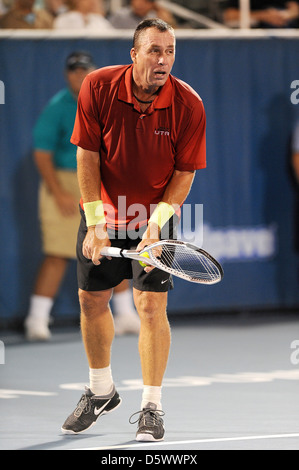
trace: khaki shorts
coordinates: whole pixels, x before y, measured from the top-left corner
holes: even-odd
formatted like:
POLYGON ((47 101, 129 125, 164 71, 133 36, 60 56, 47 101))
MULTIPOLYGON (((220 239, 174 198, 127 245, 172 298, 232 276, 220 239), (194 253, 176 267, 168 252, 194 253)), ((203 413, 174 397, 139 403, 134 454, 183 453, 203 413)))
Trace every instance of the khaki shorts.
MULTIPOLYGON (((39 213, 41 228, 43 250, 44 254, 68 258, 76 258, 76 246, 78 229, 80 222, 80 216, 79 207, 77 212, 74 216, 66 217, 62 215, 58 208, 52 195, 49 191, 44 182, 42 182, 40 187, 39 198, 39 213)), ((75 171, 61 170, 57 170, 57 176, 63 188, 72 194, 79 204, 80 198, 80 193, 77 178, 77 174, 75 171)))

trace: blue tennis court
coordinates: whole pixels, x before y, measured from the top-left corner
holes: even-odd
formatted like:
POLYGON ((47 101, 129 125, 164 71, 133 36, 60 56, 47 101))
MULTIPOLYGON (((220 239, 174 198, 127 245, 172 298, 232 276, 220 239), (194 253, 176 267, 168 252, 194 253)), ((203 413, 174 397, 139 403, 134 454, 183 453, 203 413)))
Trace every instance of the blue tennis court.
POLYGON ((109 415, 101 417, 91 429, 81 435, 66 436, 61 433, 60 427, 79 399, 88 379, 88 368, 79 331, 72 329, 55 329, 50 343, 24 343, 22 337, 15 334, 4 337, 5 363, 0 366, 1 379, 0 402, 1 409, 0 448, 11 450, 25 449, 32 450, 110 450, 120 456, 122 451, 165 451, 178 452, 192 450, 290 450, 299 449, 298 404, 299 382, 299 319, 296 315, 284 318, 275 316, 271 318, 257 316, 248 318, 204 320, 173 321, 171 354, 164 382, 162 398, 166 433, 164 441, 155 443, 139 443, 134 440, 136 425, 129 424, 129 417, 139 409, 142 385, 136 336, 117 337, 114 341, 112 363, 114 380, 123 401, 121 407, 109 415))

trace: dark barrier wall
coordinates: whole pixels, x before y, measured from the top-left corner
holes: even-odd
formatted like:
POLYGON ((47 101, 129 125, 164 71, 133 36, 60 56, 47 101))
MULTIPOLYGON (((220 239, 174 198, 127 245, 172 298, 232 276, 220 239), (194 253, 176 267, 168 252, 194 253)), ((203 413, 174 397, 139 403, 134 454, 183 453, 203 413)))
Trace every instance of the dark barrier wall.
MULTIPOLYGON (((207 169, 198 172, 192 191, 186 202, 193 205, 192 214, 194 225, 198 223, 194 205, 203 204, 203 228, 196 226, 196 241, 200 242, 203 231, 203 246, 223 263, 225 274, 222 284, 203 287, 177 280, 169 301, 169 313, 185 310, 205 311, 256 308, 294 307, 299 304, 298 257, 293 248, 294 226, 294 194, 288 167, 290 135, 298 113, 296 105, 291 103, 291 83, 299 78, 299 40, 284 38, 232 39, 178 39, 176 63, 172 73, 193 86, 203 99, 207 114, 207 169)), ((1 205, 0 282, 0 313, 2 321, 22 318, 25 314, 36 271, 41 258, 37 208, 38 176, 32 161, 32 128, 39 113, 50 97, 64 86, 63 66, 66 55, 76 49, 90 50, 99 66, 130 62, 129 50, 132 41, 116 39, 77 39, 1 39, 0 41, 0 74, 2 97, 0 108, 1 205)), ((75 267, 73 262, 55 308, 55 315, 60 318, 78 315, 75 267)), ((183 230, 185 239, 193 235, 183 230)))

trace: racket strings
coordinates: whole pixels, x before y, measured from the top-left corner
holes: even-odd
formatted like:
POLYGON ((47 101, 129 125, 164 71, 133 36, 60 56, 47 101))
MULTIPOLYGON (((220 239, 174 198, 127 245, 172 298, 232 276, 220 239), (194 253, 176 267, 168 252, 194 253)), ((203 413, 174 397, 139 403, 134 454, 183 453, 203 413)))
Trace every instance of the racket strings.
POLYGON ((189 275, 196 276, 205 277, 208 279, 212 277, 219 275, 215 270, 214 265, 210 263, 208 258, 197 252, 191 251, 193 252, 186 252, 186 250, 180 250, 179 256, 175 255, 174 259, 177 269, 184 270, 185 267, 189 275))
POLYGON ((219 270, 209 258, 200 252, 189 248, 184 245, 164 245, 162 251, 158 253, 153 252, 157 262, 161 264, 174 274, 178 273, 191 280, 199 280, 208 282, 218 280, 220 275, 219 270))

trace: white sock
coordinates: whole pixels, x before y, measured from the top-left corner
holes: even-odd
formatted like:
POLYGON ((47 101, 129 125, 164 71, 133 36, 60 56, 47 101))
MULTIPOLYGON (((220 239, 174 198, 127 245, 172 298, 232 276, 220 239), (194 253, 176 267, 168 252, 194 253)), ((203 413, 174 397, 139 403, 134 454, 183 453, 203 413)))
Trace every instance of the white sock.
POLYGON ((101 396, 108 395, 112 391, 113 385, 113 381, 111 369, 111 366, 107 366, 109 367, 98 369, 89 369, 90 390, 96 395, 101 396))
POLYGON ((31 318, 48 320, 54 303, 54 300, 51 298, 38 295, 32 295, 30 299, 29 311, 28 314, 31 318))
POLYGON ((146 405, 150 402, 156 404, 157 408, 157 410, 162 410, 161 398, 162 392, 162 387, 158 386, 146 386, 146 384, 143 388, 143 392, 141 406, 141 410, 146 407, 146 405))
POLYGON ((131 289, 127 289, 127 290, 118 293, 114 293, 112 298, 113 312, 116 315, 125 315, 132 314, 136 315, 136 311, 134 307, 133 299, 131 289))

